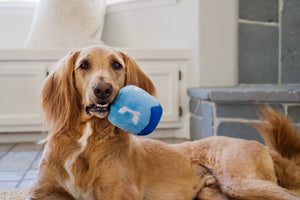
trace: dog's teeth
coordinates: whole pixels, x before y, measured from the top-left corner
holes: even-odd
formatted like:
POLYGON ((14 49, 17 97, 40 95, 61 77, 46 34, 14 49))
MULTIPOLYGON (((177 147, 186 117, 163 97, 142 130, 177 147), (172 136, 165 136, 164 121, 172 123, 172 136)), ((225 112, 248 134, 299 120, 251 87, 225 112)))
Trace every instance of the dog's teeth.
POLYGON ((97 104, 97 107, 101 107, 102 108, 106 107, 110 104, 107 103, 105 104, 97 104))

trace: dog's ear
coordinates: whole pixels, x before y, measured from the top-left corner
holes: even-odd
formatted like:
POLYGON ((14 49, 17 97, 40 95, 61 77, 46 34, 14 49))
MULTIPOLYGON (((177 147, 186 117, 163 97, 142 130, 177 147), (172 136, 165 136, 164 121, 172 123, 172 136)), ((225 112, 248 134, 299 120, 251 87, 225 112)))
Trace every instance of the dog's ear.
POLYGON ((79 115, 80 109, 80 96, 77 91, 75 87, 74 72, 74 65, 79 53, 80 52, 71 52, 64 58, 60 61, 57 67, 47 78, 44 83, 41 94, 41 100, 42 108, 44 112, 46 122, 50 127, 51 132, 57 133, 62 131, 67 128, 69 128, 74 124, 76 120, 79 115))
POLYGON ((153 96, 157 97, 157 93, 154 85, 150 79, 140 68, 135 61, 130 55, 123 53, 121 54, 123 55, 126 67, 126 78, 125 85, 134 85, 139 87, 143 89, 153 96))

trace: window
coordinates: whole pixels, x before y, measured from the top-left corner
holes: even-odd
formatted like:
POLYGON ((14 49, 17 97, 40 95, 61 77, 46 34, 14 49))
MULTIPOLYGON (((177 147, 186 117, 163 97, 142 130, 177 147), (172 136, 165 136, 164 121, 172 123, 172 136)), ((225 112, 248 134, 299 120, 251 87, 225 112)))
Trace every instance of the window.
MULTIPOLYGON (((175 4, 180 0, 106 0, 107 2, 108 7, 107 8, 107 12, 113 12, 125 10, 139 9, 140 8, 151 7, 167 5, 175 4)), ((32 12, 33 13, 36 6, 36 3, 40 0, 0 0, 0 13, 12 14, 13 13, 28 13, 32 12)))
MULTIPOLYGON (((0 0, 0 2, 8 2, 12 3, 25 2, 37 2, 40 0, 0 0)), ((113 4, 125 2, 132 1, 138 1, 136 0, 106 0, 107 2, 107 4, 113 4)))
POLYGON ((14 3, 18 3, 31 2, 36 2, 39 0, 0 0, 0 2, 14 3))
MULTIPOLYGON (((29 7, 27 6, 35 7, 37 2, 40 0, 0 0, 0 6, 11 6, 22 7, 22 6, 29 7)), ((120 3, 126 3, 144 1, 148 1, 146 0, 106 0, 108 6, 112 5, 112 6, 116 5, 120 3)))

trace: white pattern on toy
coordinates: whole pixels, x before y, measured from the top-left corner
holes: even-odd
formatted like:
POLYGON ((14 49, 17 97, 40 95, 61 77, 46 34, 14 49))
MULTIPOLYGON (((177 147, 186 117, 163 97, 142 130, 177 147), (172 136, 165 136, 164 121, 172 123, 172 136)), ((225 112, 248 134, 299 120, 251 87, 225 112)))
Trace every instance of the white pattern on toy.
POLYGON ((125 106, 124 105, 121 109, 120 107, 119 113, 124 114, 122 113, 128 112, 132 114, 133 116, 132 120, 135 125, 137 125, 137 124, 139 120, 139 118, 140 112, 132 110, 125 106))

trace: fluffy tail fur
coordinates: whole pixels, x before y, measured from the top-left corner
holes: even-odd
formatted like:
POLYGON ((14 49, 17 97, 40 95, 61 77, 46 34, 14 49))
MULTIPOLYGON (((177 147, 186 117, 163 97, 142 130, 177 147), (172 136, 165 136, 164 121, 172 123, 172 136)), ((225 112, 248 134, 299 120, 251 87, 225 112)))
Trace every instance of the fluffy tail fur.
POLYGON ((274 162, 276 173, 278 180, 278 184, 281 186, 297 193, 300 195, 300 135, 296 131, 294 127, 285 116, 283 113, 276 112, 270 108, 261 110, 266 121, 261 120, 261 124, 259 128, 258 128, 266 144, 269 149, 274 162))

